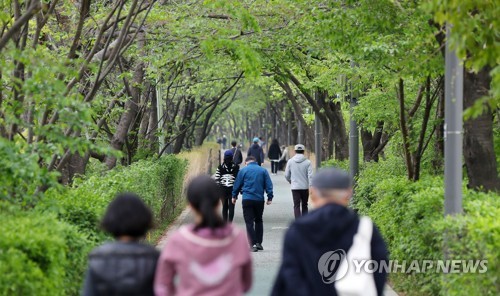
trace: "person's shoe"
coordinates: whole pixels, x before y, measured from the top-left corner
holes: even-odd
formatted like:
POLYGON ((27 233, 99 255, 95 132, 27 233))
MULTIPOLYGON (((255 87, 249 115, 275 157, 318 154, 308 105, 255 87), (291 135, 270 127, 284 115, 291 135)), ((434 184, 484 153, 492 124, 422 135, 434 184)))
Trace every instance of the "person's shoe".
POLYGON ((261 251, 264 250, 264 249, 260 243, 257 243, 255 246, 257 249, 261 251))
POLYGON ((251 248, 251 252, 258 252, 259 249, 258 249, 257 245, 253 245, 251 248))

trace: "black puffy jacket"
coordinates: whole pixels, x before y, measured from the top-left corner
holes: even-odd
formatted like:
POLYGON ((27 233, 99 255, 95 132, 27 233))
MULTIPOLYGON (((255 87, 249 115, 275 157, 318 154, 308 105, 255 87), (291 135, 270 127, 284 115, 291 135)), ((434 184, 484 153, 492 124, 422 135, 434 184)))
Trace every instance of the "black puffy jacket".
POLYGON ((154 295, 153 286, 155 272, 159 253, 154 247, 140 243, 134 242, 125 243, 121 242, 113 242, 101 246, 93 250, 89 256, 89 264, 86 276, 83 293, 84 296, 107 295, 111 296, 118 295, 130 295, 139 296, 154 295))

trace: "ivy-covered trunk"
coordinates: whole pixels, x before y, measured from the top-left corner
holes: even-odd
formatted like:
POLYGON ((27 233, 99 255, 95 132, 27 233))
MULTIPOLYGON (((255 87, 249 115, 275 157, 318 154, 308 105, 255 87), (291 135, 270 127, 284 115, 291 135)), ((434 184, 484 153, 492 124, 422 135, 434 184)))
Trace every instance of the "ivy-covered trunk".
MULTIPOLYGON (((498 176, 497 166, 493 140, 493 116, 491 108, 487 108, 481 115, 476 118, 468 120, 464 122, 464 145, 463 149, 466 168, 469 180, 468 186, 475 189, 479 189, 500 191, 500 180, 498 176)), ((490 87, 491 79, 489 75, 489 69, 484 68, 477 74, 465 71, 464 80, 464 108, 466 109, 473 106, 476 101, 487 95, 490 87)))

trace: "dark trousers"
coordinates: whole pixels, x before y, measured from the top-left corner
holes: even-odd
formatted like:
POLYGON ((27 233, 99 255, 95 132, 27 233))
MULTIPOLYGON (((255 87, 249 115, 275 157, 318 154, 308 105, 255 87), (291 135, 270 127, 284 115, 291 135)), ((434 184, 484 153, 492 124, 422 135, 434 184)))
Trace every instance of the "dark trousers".
POLYGON ((308 213, 308 205, 309 191, 310 190, 307 189, 303 190, 292 190, 292 193, 294 205, 294 212, 295 218, 297 218, 308 213), (301 204, 302 206, 302 213, 301 210, 301 204))
POLYGON ((234 217, 234 212, 235 206, 232 202, 232 191, 227 191, 227 189, 224 193, 224 197, 221 199, 222 203, 222 214, 224 221, 227 221, 232 222, 234 217))
POLYGON ((278 172, 279 166, 279 162, 277 161, 271 161, 271 170, 273 174, 276 174, 278 172))
POLYGON ((279 170, 280 170, 284 171, 286 167, 287 162, 286 160, 283 160, 279 161, 279 170))
POLYGON ((246 226, 249 243, 253 245, 257 243, 262 243, 263 239, 263 218, 264 204, 264 200, 260 201, 252 200, 242 200, 243 214, 246 226))

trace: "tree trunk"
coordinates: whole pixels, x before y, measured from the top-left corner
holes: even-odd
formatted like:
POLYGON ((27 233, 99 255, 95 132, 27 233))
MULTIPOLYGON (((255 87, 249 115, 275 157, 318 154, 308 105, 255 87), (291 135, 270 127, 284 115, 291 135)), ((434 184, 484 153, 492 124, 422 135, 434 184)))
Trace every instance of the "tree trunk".
POLYGON ((68 162, 64 166, 61 172, 61 183, 66 185, 72 183, 76 175, 85 175, 86 166, 88 163, 90 157, 90 153, 86 153, 83 157, 79 153, 75 153, 70 156, 68 162))
MULTIPOLYGON (((125 104, 125 111, 121 117, 115 132, 111 141, 111 147, 115 150, 121 151, 127 139, 129 129, 137 114, 141 95, 141 91, 140 86, 142 85, 144 77, 144 62, 139 62, 136 67, 134 73, 130 99, 125 104)), ((108 156, 106 159, 106 164, 109 170, 116 166, 116 157, 112 156, 108 156)), ((139 47, 144 47, 144 33, 138 33, 138 39, 139 47)))
POLYGON ((157 152, 158 148, 157 131, 159 127, 158 128, 159 121, 157 111, 158 113, 157 106, 157 95, 156 90, 157 89, 153 88, 151 94, 151 103, 149 119, 147 134, 146 138, 147 138, 149 150, 153 153, 157 152))
POLYGON ((173 151, 174 154, 177 154, 181 152, 184 143, 186 139, 186 137, 189 131, 188 131, 187 127, 188 127, 193 115, 195 111, 195 99, 194 97, 190 97, 186 103, 185 106, 184 111, 184 115, 182 119, 182 122, 179 129, 179 134, 174 144, 173 151))
MULTIPOLYGON (((435 150, 434 157, 432 164, 435 172, 442 173, 443 169, 444 151, 444 116, 445 112, 444 107, 445 103, 444 98, 445 93, 444 92, 444 85, 441 85, 440 88, 438 100, 438 104, 436 110, 436 116, 437 124, 435 137, 434 150, 435 150)), ((444 84, 444 79, 442 79, 441 83, 444 84)))
POLYGON ((144 98, 142 106, 142 113, 141 120, 139 125, 138 138, 139 141, 138 146, 142 148, 148 147, 147 138, 147 132, 148 132, 151 113, 152 106, 150 104, 151 93, 151 89, 147 86, 148 90, 147 93, 143 96, 144 98))
MULTIPOLYGON (((398 87, 399 111, 400 129, 402 134, 403 142, 403 146, 406 166, 409 180, 413 180, 413 174, 414 172, 412 158, 412 154, 410 148, 410 144, 409 133, 407 125, 407 119, 405 107, 404 81, 400 77, 398 87)), ((416 110, 417 109, 411 109, 416 110)))
POLYGON ((196 128, 197 132, 196 135, 197 133, 195 144, 197 146, 201 146, 205 140, 208 135, 208 130, 210 122, 212 118, 213 114, 217 108, 218 104, 218 102, 217 102, 213 104, 213 105, 208 111, 204 118, 204 119, 201 124, 196 128))
MULTIPOLYGON (((486 111, 481 115, 474 119, 470 119, 464 122, 464 145, 463 149, 466 168, 469 181, 469 188, 500 191, 500 180, 498 176, 497 165, 493 141, 493 119, 492 110, 488 107, 486 111)), ((491 78, 489 75, 489 69, 484 68, 477 74, 471 73, 466 71, 464 78, 464 108, 469 108, 479 99, 487 94, 490 88, 491 78)))
POLYGON ((340 103, 336 103, 330 102, 331 108, 333 115, 331 118, 332 123, 334 127, 333 138, 335 142, 335 158, 338 160, 344 160, 348 159, 349 155, 349 144, 348 135, 346 129, 345 122, 342 115, 341 107, 340 103))
POLYGON ((364 161, 369 162, 373 161, 378 162, 379 160, 379 155, 383 148, 380 150, 380 146, 385 144, 383 140, 383 136, 384 132, 383 133, 384 122, 381 121, 377 123, 377 127, 373 133, 365 129, 362 129, 360 134, 363 148, 364 161))

